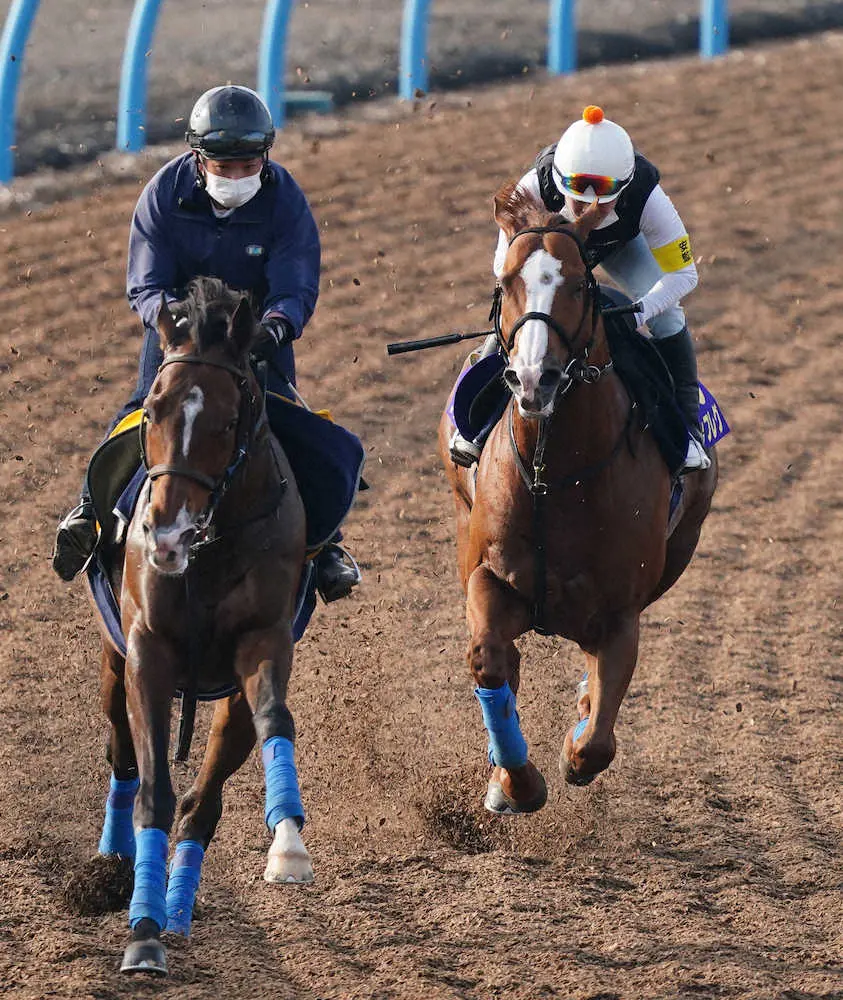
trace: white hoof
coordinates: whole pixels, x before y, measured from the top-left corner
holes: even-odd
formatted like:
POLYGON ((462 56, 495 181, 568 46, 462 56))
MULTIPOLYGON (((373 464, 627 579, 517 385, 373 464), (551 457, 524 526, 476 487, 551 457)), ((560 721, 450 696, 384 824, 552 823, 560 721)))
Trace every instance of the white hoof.
POLYGON ((299 832, 298 825, 295 819, 289 817, 276 825, 273 842, 269 851, 264 877, 268 883, 299 884, 313 882, 314 876, 309 855, 299 832))

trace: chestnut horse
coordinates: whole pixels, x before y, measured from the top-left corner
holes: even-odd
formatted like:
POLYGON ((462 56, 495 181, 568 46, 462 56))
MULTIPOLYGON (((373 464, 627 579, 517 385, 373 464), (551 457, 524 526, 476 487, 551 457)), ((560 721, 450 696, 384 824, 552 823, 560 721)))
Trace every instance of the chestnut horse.
POLYGON ((121 969, 166 974, 166 953, 160 939, 162 929, 188 936, 202 859, 221 816, 223 783, 247 760, 257 739, 262 750, 266 779, 266 822, 273 839, 264 878, 276 882, 305 882, 313 878, 309 857, 299 832, 304 816, 293 757, 294 723, 285 701, 293 656, 292 624, 305 554, 305 513, 290 466, 268 423, 261 392, 250 367, 248 351, 257 327, 247 299, 214 279, 199 278, 189 286, 185 317, 177 323, 163 298, 158 320, 164 359, 144 406, 142 445, 147 475, 126 535, 124 557, 117 551, 111 578, 120 602, 126 655, 122 656, 103 627, 102 704, 111 724, 109 755, 113 773, 99 853, 134 857, 135 882, 129 913, 132 935, 121 969), (203 762, 194 783, 181 802, 173 857, 167 886, 168 841, 176 810, 168 760, 171 702, 177 689, 195 693, 230 691, 217 702, 203 762))
POLYGON ((507 361, 504 378, 512 398, 484 448, 476 474, 449 460, 450 417, 444 413, 439 428, 439 451, 456 501, 458 562, 471 636, 467 656, 489 737, 491 773, 485 804, 494 813, 529 812, 543 807, 547 793, 543 776, 530 760, 515 707, 521 658, 513 640, 532 629, 575 641, 585 653, 587 673, 577 692, 580 721, 566 734, 560 766, 568 783, 586 784, 609 765, 615 754, 614 722, 637 663, 640 612, 675 583, 692 557, 717 483, 717 457, 707 471, 691 473, 684 478, 684 506, 668 532, 671 479, 667 467, 613 366, 598 303, 599 290, 582 250, 597 219, 591 210, 571 225, 510 183, 495 195, 495 220, 511 241, 501 279, 500 339, 507 361))

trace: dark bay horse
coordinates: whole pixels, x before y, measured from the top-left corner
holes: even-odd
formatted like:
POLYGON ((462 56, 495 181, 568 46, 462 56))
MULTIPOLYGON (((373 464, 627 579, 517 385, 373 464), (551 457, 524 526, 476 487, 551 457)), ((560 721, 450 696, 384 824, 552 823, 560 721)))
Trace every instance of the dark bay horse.
POLYGON ((294 723, 285 701, 293 656, 292 624, 305 553, 305 513, 290 466, 268 423, 262 396, 247 357, 257 325, 247 299, 214 279, 199 278, 190 285, 183 318, 177 323, 163 298, 158 321, 164 359, 144 406, 142 445, 147 474, 125 538, 125 553, 117 552, 111 579, 121 600, 125 658, 102 627, 102 704, 111 724, 109 755, 113 773, 99 853, 134 857, 135 883, 129 912, 132 935, 121 969, 166 974, 166 952, 159 938, 163 929, 188 936, 202 860, 221 815, 223 783, 248 759, 257 739, 262 750, 266 781, 266 823, 273 837, 264 878, 274 882, 306 882, 313 878, 309 857, 299 832, 304 817, 293 756, 294 723), (171 702, 176 691, 230 692, 216 703, 204 760, 193 784, 181 802, 168 885, 166 865, 176 806, 168 762, 171 702))
POLYGON ((543 776, 530 761, 515 706, 521 658, 513 640, 532 629, 575 641, 585 653, 587 674, 578 691, 579 722, 566 733, 560 766, 568 783, 586 784, 609 765, 615 754, 614 722, 637 663, 640 612, 675 583, 691 559, 716 486, 718 461, 713 453, 711 469, 685 476, 684 505, 668 529, 671 482, 668 469, 613 367, 597 298, 599 290, 582 253, 586 238, 598 220, 591 210, 569 225, 513 185, 505 185, 495 196, 495 220, 511 240, 503 273, 500 333, 507 360, 504 378, 512 398, 483 450, 477 473, 454 465, 449 456, 450 417, 442 414, 438 447, 456 501, 458 562, 471 637, 467 656, 489 737, 492 769, 485 805, 493 812, 529 812, 543 807, 547 795, 543 776))

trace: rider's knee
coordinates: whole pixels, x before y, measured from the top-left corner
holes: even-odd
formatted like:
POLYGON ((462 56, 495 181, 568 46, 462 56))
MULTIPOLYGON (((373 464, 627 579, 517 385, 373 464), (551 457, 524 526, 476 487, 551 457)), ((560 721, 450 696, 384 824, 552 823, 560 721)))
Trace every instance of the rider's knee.
POLYGON ((686 325, 686 319, 684 311, 680 306, 675 306, 647 321, 647 326, 654 338, 661 339, 671 337, 682 332, 686 325))

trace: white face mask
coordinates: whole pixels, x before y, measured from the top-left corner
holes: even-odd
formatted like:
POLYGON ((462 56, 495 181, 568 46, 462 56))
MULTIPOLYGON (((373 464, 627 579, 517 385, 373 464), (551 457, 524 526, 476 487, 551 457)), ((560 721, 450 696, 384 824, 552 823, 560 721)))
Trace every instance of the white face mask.
POLYGON ((232 209, 242 206, 254 197, 261 188, 261 171, 254 175, 236 179, 221 176, 205 171, 205 186, 208 194, 217 203, 228 209, 232 209))

